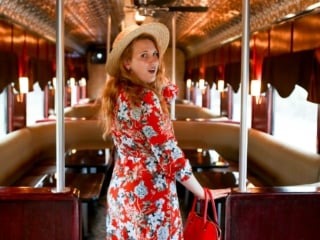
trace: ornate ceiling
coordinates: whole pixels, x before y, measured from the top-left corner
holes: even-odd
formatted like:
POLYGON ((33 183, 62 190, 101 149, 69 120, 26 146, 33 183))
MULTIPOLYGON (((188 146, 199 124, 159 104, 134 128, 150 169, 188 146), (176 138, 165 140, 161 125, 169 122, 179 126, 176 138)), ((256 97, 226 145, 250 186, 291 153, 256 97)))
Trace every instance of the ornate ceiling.
MULTIPOLYGON (((175 14, 176 24, 176 45, 185 51, 188 56, 194 56, 211 50, 226 42, 240 37, 242 29, 241 17, 242 9, 242 0, 179 0, 175 1, 167 0, 152 0, 159 3, 171 2, 169 6, 208 6, 208 11, 203 13, 185 12, 157 12, 151 17, 147 17, 146 22, 155 21, 161 22, 167 25, 171 31, 173 17, 175 14)), ((65 26, 65 45, 70 48, 80 53, 85 53, 86 49, 92 44, 105 45, 108 33, 110 33, 111 42, 120 30, 122 26, 134 24, 134 16, 135 10, 126 6, 132 6, 132 0, 64 0, 65 26), (111 27, 110 32, 108 29, 108 19, 111 19, 111 27)), ((0 0, 0 12, 2 17, 8 20, 27 28, 48 39, 55 41, 56 35, 56 0, 48 0, 44 1, 34 0, 0 0)), ((252 32, 260 30, 271 26, 288 14, 293 13, 297 14, 305 11, 308 6, 320 2, 317 0, 250 0, 250 26, 252 32)))

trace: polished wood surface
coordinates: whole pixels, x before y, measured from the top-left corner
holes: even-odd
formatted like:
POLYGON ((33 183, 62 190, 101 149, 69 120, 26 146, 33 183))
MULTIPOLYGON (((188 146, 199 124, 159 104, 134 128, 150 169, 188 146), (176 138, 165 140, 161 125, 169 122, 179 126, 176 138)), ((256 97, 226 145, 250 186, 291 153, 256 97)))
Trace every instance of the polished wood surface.
POLYGON ((198 170, 204 169, 219 168, 224 168, 229 167, 229 163, 224 159, 217 154, 214 150, 198 149, 183 149, 184 155, 185 153, 186 158, 188 158, 193 169, 197 171, 198 170))
MULTIPOLYGON (((97 200, 99 197, 101 192, 105 177, 105 174, 101 173, 88 174, 76 173, 66 173, 65 176, 65 180, 66 186, 79 189, 80 193, 79 197, 82 201, 86 201, 97 200)), ((56 186, 56 182, 55 175, 50 175, 43 183, 44 186, 48 187, 52 187, 56 186)))
POLYGON ((194 172, 195 177, 197 178, 201 185, 210 188, 214 189, 217 188, 238 187, 239 179, 239 174, 238 172, 222 171, 202 171, 200 172, 194 172))
POLYGON ((96 150, 70 150, 66 153, 65 158, 65 165, 66 167, 75 168, 82 168, 97 167, 95 168, 102 167, 107 167, 110 162, 110 152, 106 157, 106 150, 104 149, 98 149, 96 150))

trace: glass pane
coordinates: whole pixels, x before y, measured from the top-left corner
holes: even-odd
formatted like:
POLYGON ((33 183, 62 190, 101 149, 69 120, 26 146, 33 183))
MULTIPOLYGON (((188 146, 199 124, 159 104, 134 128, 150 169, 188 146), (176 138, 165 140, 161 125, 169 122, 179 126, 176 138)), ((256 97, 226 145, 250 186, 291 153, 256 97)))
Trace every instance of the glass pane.
POLYGON ((221 114, 220 103, 221 101, 220 96, 220 92, 217 90, 216 85, 217 84, 213 84, 212 88, 210 89, 211 93, 211 96, 210 101, 211 99, 210 105, 210 109, 214 114, 219 115, 221 114))
POLYGON ((44 118, 44 93, 39 86, 38 83, 35 83, 33 87, 34 90, 33 91, 28 93, 27 96, 27 126, 34 124, 36 121, 44 118))
POLYGON ((296 86, 294 90, 288 98, 284 98, 280 97, 277 91, 275 91, 274 98, 274 136, 284 141, 289 144, 293 145, 301 149, 316 152, 317 126, 317 104, 306 101, 307 96, 307 92, 303 88, 296 86))
POLYGON ((4 89, 0 94, 0 136, 6 135, 7 123, 6 124, 7 114, 6 107, 7 103, 6 90, 4 89))

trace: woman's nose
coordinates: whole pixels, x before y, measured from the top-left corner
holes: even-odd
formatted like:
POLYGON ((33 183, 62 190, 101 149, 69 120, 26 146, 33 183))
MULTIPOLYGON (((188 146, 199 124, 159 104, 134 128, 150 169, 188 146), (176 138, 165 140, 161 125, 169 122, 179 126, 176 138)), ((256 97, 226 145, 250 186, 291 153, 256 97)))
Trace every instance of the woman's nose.
POLYGON ((155 63, 153 62, 158 62, 159 60, 157 56, 152 56, 149 58, 149 62, 155 63))

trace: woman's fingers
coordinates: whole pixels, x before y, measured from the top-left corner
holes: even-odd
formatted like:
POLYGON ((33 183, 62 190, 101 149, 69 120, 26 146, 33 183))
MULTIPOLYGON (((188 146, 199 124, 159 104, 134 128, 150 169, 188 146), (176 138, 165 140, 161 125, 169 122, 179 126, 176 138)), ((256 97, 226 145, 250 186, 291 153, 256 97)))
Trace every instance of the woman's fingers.
POLYGON ((218 199, 224 197, 226 197, 230 192, 231 194, 231 188, 225 188, 221 189, 210 189, 211 192, 213 197, 215 198, 213 199, 218 199))

